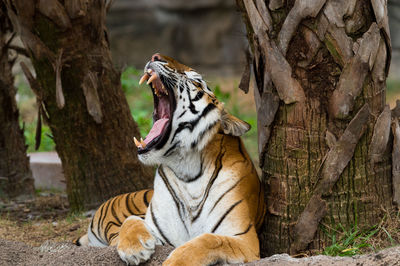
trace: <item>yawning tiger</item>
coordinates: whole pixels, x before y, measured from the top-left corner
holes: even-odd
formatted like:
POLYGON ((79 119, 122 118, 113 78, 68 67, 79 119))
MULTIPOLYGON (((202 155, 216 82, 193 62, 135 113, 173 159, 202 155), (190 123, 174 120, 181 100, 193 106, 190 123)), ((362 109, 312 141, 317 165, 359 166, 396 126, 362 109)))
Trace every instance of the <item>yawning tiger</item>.
POLYGON ((154 183, 154 189, 125 194, 113 198, 102 204, 93 217, 87 234, 76 240, 76 244, 98 246, 115 245, 122 260, 129 264, 138 264, 149 259, 157 245, 168 244, 176 247, 163 265, 207 265, 219 262, 239 263, 259 259, 259 243, 256 230, 262 222, 265 208, 262 188, 255 169, 239 137, 250 129, 250 125, 227 113, 199 74, 192 69, 166 56, 155 54, 145 67, 140 83, 146 81, 151 87, 154 99, 153 127, 145 139, 135 140, 140 160, 145 164, 158 166, 154 183))

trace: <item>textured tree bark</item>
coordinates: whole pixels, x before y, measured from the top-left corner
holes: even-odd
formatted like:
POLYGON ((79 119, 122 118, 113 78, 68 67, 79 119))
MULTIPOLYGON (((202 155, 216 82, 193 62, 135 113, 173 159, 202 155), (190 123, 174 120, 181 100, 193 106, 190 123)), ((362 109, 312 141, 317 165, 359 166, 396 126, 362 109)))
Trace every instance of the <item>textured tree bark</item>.
POLYGON ((116 71, 112 63, 105 25, 105 17, 109 1, 68 0, 64 1, 50 0, 27 1, 16 0, 6 1, 9 17, 18 30, 25 47, 33 63, 36 73, 36 80, 25 66, 22 67, 38 99, 40 115, 50 126, 56 145, 56 149, 61 159, 67 183, 67 191, 70 205, 73 210, 96 207, 100 203, 114 195, 149 187, 152 182, 152 171, 144 166, 138 161, 136 148, 132 140, 134 136, 138 137, 139 131, 136 124, 133 120, 120 84, 120 73, 116 71))
POLYGON ((265 185, 268 210, 261 235, 261 248, 263 256, 284 252, 295 254, 314 249, 320 250, 330 242, 325 232, 336 228, 338 224, 348 227, 357 226, 361 228, 377 224, 381 220, 383 209, 392 209, 392 154, 391 121, 394 134, 398 133, 397 118, 391 114, 389 107, 385 105, 385 87, 391 52, 386 1, 351 0, 347 1, 319 0, 312 1, 298 0, 236 0, 243 14, 252 56, 252 67, 255 78, 255 99, 257 104, 260 160, 265 185))
POLYGON ((14 86, 14 78, 11 71, 13 64, 13 60, 9 58, 9 51, 10 41, 12 37, 12 27, 7 17, 4 4, 0 2, 0 198, 31 197, 34 195, 34 183, 29 165, 29 159, 27 156, 24 136, 19 124, 19 114, 15 98, 16 94, 16 90, 14 86))

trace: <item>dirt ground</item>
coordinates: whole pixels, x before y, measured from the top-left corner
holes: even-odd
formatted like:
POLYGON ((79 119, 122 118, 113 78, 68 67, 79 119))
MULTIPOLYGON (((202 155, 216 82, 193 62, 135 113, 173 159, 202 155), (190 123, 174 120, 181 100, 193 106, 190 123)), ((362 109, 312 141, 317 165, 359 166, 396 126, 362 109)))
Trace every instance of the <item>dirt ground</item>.
MULTIPOLYGON (((106 248, 82 247, 78 247, 69 242, 46 242, 39 247, 32 247, 20 242, 9 241, 0 239, 0 265, 122 265, 120 266, 126 265, 119 257, 115 249, 110 247, 106 248)), ((160 265, 163 262, 171 250, 166 247, 161 248, 159 247, 156 252, 156 253, 146 265, 160 265)))
MULTIPOLYGON (((0 265, 121 265, 125 265, 119 258, 115 248, 110 247, 106 248, 78 247, 70 243, 64 243, 46 242, 39 247, 32 248, 24 243, 4 240, 0 240, 0 265)), ((400 265, 400 247, 395 247, 378 252, 379 253, 352 257, 338 257, 316 256, 307 258, 295 259, 286 254, 280 254, 254 262, 240 265, 247 265, 256 266, 260 265, 285 266, 297 265, 301 266, 312 265, 352 265, 356 266, 365 265, 400 265)), ((172 249, 171 247, 157 247, 156 252, 148 262, 142 265, 160 265, 165 260, 172 249)))
POLYGON ((70 241, 85 233, 90 220, 90 212, 86 214, 73 214, 69 213, 67 197, 64 193, 41 192, 37 195, 35 199, 19 201, 4 202, 0 201, 0 238, 5 240, 20 241, 34 247, 38 247, 47 240, 58 242, 63 241, 70 241))
MULTIPOLYGON (((78 247, 72 244, 72 240, 85 233, 90 220, 91 212, 78 214, 68 214, 68 202, 64 193, 41 192, 35 199, 30 200, 6 202, 0 202, 0 265, 125 265, 120 259, 115 249, 111 247, 106 248, 78 247)), ((400 246, 381 250, 377 253, 351 257, 340 257, 314 256, 306 258, 296 259, 284 254, 277 255, 247 264, 246 265, 361 265, 400 265, 400 246)), ((144 265, 160 265, 167 257, 172 250, 172 247, 157 247, 156 251, 149 262, 144 265)), ((398 224, 390 223, 398 227, 398 224)))

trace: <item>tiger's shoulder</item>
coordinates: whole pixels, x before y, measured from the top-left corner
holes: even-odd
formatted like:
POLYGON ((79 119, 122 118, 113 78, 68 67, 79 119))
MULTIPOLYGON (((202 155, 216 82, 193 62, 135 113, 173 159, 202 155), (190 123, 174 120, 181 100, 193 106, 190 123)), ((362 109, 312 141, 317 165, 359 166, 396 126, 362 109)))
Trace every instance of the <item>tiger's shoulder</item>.
MULTIPOLYGON (((216 134, 214 138, 206 148, 205 150, 209 157, 209 160, 214 161, 216 165, 220 164, 220 174, 235 185, 230 188, 226 191, 235 195, 230 197, 233 201, 238 200, 242 201, 241 207, 247 210, 242 212, 249 212, 250 218, 255 224, 256 229, 260 228, 265 214, 266 208, 264 201, 264 189, 255 167, 240 137, 223 134, 216 134)), ((225 198, 225 193, 220 196, 225 198)))
POLYGON ((243 171, 258 177, 258 175, 256 171, 253 163, 240 137, 234 136, 218 133, 205 149, 206 153, 205 155, 212 158, 220 156, 224 164, 223 165, 224 168, 231 168, 236 170, 234 171, 243 171))

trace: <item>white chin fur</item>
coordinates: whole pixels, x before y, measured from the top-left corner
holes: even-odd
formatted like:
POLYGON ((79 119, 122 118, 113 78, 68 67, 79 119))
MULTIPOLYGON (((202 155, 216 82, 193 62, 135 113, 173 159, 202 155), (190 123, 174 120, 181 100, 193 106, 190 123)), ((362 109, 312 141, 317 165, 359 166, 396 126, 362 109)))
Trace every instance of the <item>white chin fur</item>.
POLYGON ((154 166, 159 164, 159 161, 157 162, 156 156, 153 156, 153 150, 146 153, 147 154, 142 154, 138 155, 139 160, 145 165, 154 166))

